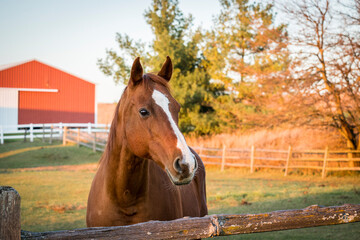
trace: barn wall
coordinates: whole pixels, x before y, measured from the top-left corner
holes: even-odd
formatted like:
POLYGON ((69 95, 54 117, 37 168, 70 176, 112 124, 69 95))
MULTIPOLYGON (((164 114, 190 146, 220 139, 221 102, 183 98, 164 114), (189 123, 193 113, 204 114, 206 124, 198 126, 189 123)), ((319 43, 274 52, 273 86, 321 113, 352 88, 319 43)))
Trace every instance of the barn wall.
POLYGON ((18 124, 34 123, 77 122, 94 122, 95 108, 95 85, 77 77, 60 70, 34 60, 11 68, 0 71, 0 87, 21 88, 56 89, 59 92, 41 92, 19 91, 18 116, 18 124))
POLYGON ((102 124, 111 124, 114 117, 114 113, 117 105, 116 103, 98 103, 97 106, 97 123, 102 124))

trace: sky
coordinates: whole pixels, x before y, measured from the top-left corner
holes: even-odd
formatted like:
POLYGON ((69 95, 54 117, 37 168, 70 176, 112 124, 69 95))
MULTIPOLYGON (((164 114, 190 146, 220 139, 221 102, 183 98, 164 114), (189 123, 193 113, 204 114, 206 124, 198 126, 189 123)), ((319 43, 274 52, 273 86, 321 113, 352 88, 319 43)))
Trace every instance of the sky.
MULTIPOLYGON (((0 0, 0 65, 35 59, 72 74, 96 84, 96 101, 110 103, 119 101, 123 86, 114 84, 112 78, 106 76, 101 72, 96 64, 98 58, 104 58, 106 49, 118 49, 115 42, 116 33, 128 34, 133 39, 149 42, 153 37, 150 27, 145 21, 143 14, 151 5, 152 0, 63 0, 59 1, 53 0, 0 0)), ((212 24, 213 17, 220 12, 220 5, 218 0, 179 0, 179 7, 186 16, 190 13, 194 16, 194 25, 209 29, 212 24)))

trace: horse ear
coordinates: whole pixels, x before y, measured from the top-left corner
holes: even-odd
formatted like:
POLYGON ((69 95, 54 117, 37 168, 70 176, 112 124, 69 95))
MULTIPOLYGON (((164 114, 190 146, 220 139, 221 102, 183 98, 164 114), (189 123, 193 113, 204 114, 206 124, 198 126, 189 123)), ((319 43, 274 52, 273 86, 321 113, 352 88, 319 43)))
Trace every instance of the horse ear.
POLYGON ((168 81, 171 79, 173 69, 172 62, 169 56, 167 56, 166 60, 158 74, 158 76, 162 77, 163 78, 168 81))
POLYGON ((142 66, 140 62, 140 58, 138 56, 134 61, 131 70, 131 72, 129 84, 132 83, 134 85, 135 85, 141 81, 142 79, 143 74, 143 70, 142 66))

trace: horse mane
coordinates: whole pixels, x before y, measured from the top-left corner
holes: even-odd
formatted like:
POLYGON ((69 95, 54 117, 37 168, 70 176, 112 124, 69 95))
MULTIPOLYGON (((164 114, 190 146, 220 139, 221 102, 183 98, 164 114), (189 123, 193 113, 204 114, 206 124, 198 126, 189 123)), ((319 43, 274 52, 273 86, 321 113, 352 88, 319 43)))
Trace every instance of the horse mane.
MULTIPOLYGON (((108 138, 106 146, 103 154, 101 158, 100 159, 99 164, 106 159, 109 159, 110 155, 110 154, 113 150, 115 146, 114 145, 116 138, 117 131, 116 131, 118 123, 120 106, 121 108, 123 101, 127 98, 128 90, 128 85, 124 90, 122 95, 115 109, 114 116, 112 121, 108 138)), ((137 86, 143 84, 145 88, 149 90, 153 89, 154 84, 158 84, 163 86, 169 91, 170 91, 170 87, 167 80, 166 80, 154 73, 147 73, 143 75, 143 77, 142 81, 135 86, 137 86)))

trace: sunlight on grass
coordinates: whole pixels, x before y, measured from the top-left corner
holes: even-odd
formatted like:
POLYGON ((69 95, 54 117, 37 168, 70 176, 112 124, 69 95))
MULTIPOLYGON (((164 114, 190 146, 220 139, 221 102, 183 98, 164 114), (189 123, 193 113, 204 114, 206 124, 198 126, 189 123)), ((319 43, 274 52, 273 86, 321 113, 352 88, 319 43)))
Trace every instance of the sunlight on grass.
MULTIPOLYGON (((52 149, 48 152, 44 149, 35 151, 31 154, 13 157, 17 167, 30 159, 34 166, 54 165, 55 160, 63 164, 72 164, 78 167, 71 167, 61 170, 45 170, 39 171, 29 170, 23 171, 7 168, 13 164, 10 160, 0 159, 0 185, 6 185, 14 187, 21 195, 21 222, 23 230, 34 231, 48 231, 81 228, 86 227, 85 218, 88 192, 95 173, 96 164, 91 168, 81 168, 81 163, 97 162, 100 154, 93 155, 90 149, 71 147, 57 149, 52 149)), ((360 178, 356 176, 330 177, 323 179, 317 175, 292 175, 284 177, 282 172, 278 170, 260 171, 250 174, 249 169, 241 168, 227 168, 222 173, 217 167, 206 167, 207 175, 207 195, 209 214, 238 214, 268 212, 277 210, 305 208, 310 205, 316 204, 328 206, 341 205, 347 203, 360 204, 360 178)), ((235 236, 230 239, 345 239, 360 235, 360 223, 286 231, 235 236)))
POLYGON ((82 147, 78 148, 75 146, 65 146, 67 147, 51 148, 47 148, 31 151, 21 153, 8 157, 0 158, 0 168, 27 168, 45 166, 75 165, 89 163, 97 163, 100 158, 102 153, 98 152, 94 153, 90 150, 82 147))
POLYGON ((21 197, 21 222, 23 230, 43 231, 78 228, 85 227, 86 202, 88 193, 92 179, 95 173, 88 171, 41 171, 39 172, 17 172, 1 174, 0 185, 9 185, 15 188, 19 193, 21 197), (62 212, 61 207, 66 208, 62 212))

